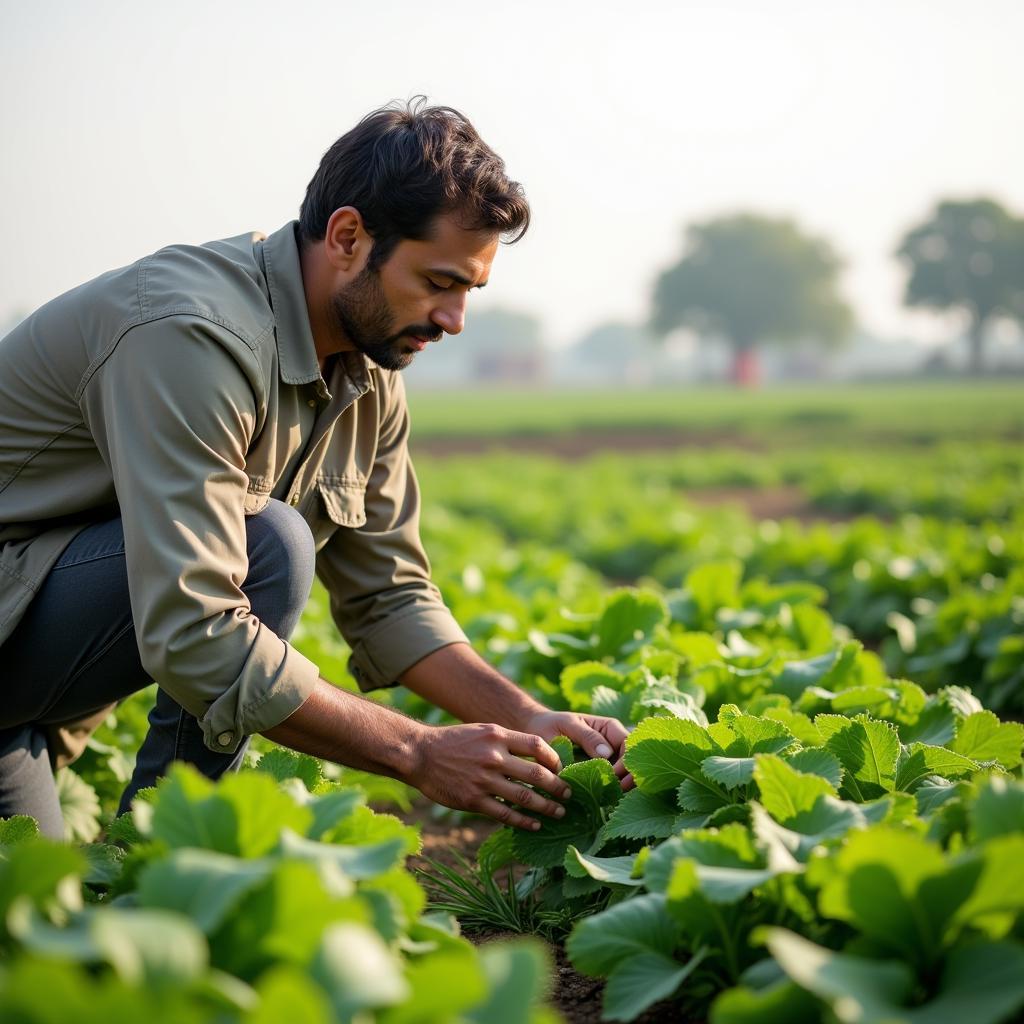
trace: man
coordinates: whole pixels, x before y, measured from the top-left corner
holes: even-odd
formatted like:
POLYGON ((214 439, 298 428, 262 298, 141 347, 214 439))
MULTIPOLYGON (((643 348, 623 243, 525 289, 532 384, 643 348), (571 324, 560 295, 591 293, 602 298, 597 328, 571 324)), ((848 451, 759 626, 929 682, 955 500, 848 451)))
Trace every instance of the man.
POLYGON ((159 696, 121 810, 176 759, 190 761, 212 779, 239 765, 249 736, 257 732, 295 750, 405 780, 436 801, 524 828, 540 827, 525 811, 560 817, 568 790, 558 778, 559 760, 546 741, 565 734, 592 755, 614 758, 619 777, 625 728, 615 720, 548 710, 488 666, 471 648, 432 584, 418 535, 419 495, 407 449, 408 417, 400 370, 431 343, 462 329, 468 292, 487 283, 500 238, 516 241, 528 226, 529 210, 521 188, 464 117, 452 109, 414 105, 371 113, 327 151, 308 189, 298 219, 268 237, 245 235, 196 246, 173 246, 93 280, 43 306, 0 343, 0 815, 31 813, 49 835, 63 833, 51 768, 70 761, 115 701, 155 680, 159 696), (287 640, 307 599, 315 569, 330 593, 333 618, 352 648, 351 672, 363 690, 402 683, 470 725, 429 727, 333 686, 287 640))

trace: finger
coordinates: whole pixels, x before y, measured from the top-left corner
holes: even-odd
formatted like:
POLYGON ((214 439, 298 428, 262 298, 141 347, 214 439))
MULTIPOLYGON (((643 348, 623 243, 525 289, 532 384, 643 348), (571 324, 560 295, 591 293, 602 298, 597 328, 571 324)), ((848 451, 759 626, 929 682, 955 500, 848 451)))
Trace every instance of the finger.
POLYGON ((536 831, 540 829, 541 822, 522 813, 509 804, 504 804, 491 797, 480 799, 475 808, 477 812, 494 819, 503 824, 529 831, 536 831))
POLYGON ((605 734, 617 753, 621 756, 624 752, 624 745, 631 731, 616 719, 606 719, 605 734))
POLYGON ((540 737, 533 734, 513 732, 509 731, 506 735, 507 749, 513 754, 525 757, 531 757, 554 773, 561 771, 561 762, 556 752, 540 737))
POLYGON ((628 773, 624 762, 624 758, 620 757, 613 765, 613 770, 616 776, 621 780, 628 773))
POLYGON ((528 762, 509 754, 504 760, 501 770, 504 775, 514 780, 525 782, 546 792, 559 799, 569 799, 571 795, 571 790, 568 785, 555 774, 538 762, 528 762))
POLYGON ((624 792, 635 788, 635 780, 631 773, 627 773, 621 778, 620 783, 621 788, 624 792))
POLYGON ((603 758, 611 758, 615 752, 604 735, 591 727, 581 719, 570 719, 560 724, 561 731, 570 739, 592 757, 603 758))
POLYGON ((530 811, 556 818, 564 817, 566 810, 564 806, 547 798, 523 785, 508 780, 504 780, 493 787, 494 795, 509 803, 530 811))

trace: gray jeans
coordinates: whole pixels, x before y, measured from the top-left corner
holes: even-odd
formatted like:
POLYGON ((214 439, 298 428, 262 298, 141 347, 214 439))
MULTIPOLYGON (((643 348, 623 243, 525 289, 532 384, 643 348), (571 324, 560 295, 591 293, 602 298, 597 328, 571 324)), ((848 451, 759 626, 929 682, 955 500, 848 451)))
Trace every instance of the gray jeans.
MULTIPOLYGON (((26 813, 38 819, 42 833, 57 838, 63 837, 63 824, 52 771, 53 752, 48 747, 48 727, 88 716, 152 683, 140 663, 130 608, 121 519, 92 524, 75 537, 46 579, 16 629, 0 649, 0 694, 0 817, 26 813)), ((256 616, 283 639, 289 637, 297 624, 312 586, 315 558, 312 535, 298 512, 273 498, 263 512, 246 519, 249 571, 242 587, 256 616)), ((247 740, 231 755, 207 749, 198 722, 161 689, 149 718, 149 731, 138 753, 134 774, 122 797, 120 811, 125 811, 138 789, 153 785, 175 759, 190 762, 211 779, 240 766, 247 740)))

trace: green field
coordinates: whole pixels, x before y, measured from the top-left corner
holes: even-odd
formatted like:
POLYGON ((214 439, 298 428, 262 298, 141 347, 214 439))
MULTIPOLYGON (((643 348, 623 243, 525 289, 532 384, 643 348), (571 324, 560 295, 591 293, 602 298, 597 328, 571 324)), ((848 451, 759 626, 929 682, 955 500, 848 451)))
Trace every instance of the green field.
POLYGON ((795 440, 844 442, 851 433, 865 440, 902 440, 924 442, 939 438, 977 438, 1024 439, 1024 385, 1019 380, 956 383, 812 385, 747 392, 713 386, 676 390, 600 392, 464 390, 457 393, 411 392, 410 403, 416 439, 518 435, 540 435, 572 431, 598 431, 605 440, 607 432, 665 431, 679 433, 697 442, 735 435, 757 441, 770 436, 795 440))
MULTIPOLYGON (((119 819, 113 813, 144 731, 153 688, 125 701, 59 783, 68 844, 38 839, 32 819, 0 821, 0 1003, 12 1021, 43 1022, 74 1017, 202 1024, 517 1024, 673 1020, 706 1024, 1010 1023, 1024 1012, 1024 394, 1018 384, 974 383, 743 392, 712 390, 612 395, 496 392, 413 396, 414 452, 423 493, 422 532, 443 596, 480 654, 551 708, 616 717, 631 729, 624 760, 637 786, 624 794, 608 763, 554 740, 573 798, 536 832, 489 829, 471 815, 457 818, 463 861, 419 871, 419 821, 439 819, 440 807, 409 815, 414 792, 402 783, 298 756, 256 736, 244 772, 215 784, 178 769, 119 819), (558 1001, 564 1018, 545 1004, 548 986, 586 975, 601 983, 587 1005, 558 1001)), ((355 689, 323 587, 317 586, 292 641, 334 684, 355 689)), ((451 720, 400 686, 375 698, 438 725, 451 720)))

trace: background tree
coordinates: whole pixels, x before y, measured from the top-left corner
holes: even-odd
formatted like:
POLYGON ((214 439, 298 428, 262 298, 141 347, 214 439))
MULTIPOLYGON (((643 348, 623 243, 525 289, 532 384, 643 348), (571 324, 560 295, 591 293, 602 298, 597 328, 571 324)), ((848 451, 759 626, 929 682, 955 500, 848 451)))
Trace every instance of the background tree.
POLYGON ((841 263, 827 242, 808 236, 791 220, 776 220, 753 214, 738 214, 689 227, 686 248, 681 261, 661 274, 656 283, 651 321, 653 330, 663 335, 680 326, 690 326, 703 335, 717 335, 725 339, 733 352, 733 381, 750 385, 757 381, 756 348, 765 341, 788 342, 811 340, 830 346, 841 342, 848 334, 853 321, 852 312, 837 291, 837 277, 841 263))
POLYGON ((993 317, 1004 316, 1024 325, 1024 221, 1014 217, 998 203, 986 197, 969 201, 941 201, 928 220, 907 232, 895 254, 908 265, 910 271, 904 301, 906 305, 942 310, 959 309, 967 313, 970 347, 970 370, 976 374, 983 369, 983 345, 986 331, 993 317))

